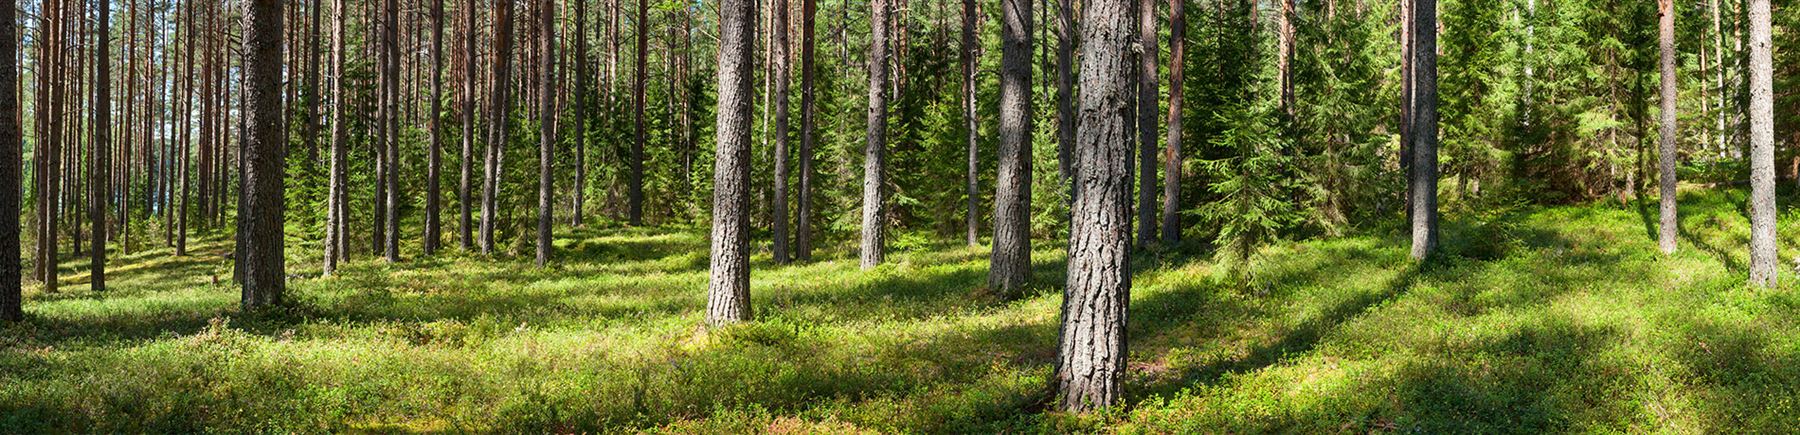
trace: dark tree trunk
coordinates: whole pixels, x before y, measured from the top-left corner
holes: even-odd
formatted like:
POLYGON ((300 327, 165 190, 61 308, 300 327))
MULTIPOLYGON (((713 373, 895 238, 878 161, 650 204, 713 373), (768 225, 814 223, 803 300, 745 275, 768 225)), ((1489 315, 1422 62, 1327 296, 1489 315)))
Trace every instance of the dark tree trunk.
POLYGON ((463 70, 461 86, 461 145, 460 176, 458 189, 460 242, 464 251, 473 251, 475 247, 472 213, 471 183, 473 176, 472 163, 474 159, 475 111, 475 76, 476 26, 477 0, 468 0, 461 6, 464 20, 463 33, 463 70))
POLYGON ((813 209, 813 189, 815 133, 816 128, 815 113, 816 92, 815 87, 815 51, 814 22, 816 14, 816 0, 802 0, 801 90, 801 139, 799 153, 799 181, 795 219, 795 258, 801 261, 810 261, 812 248, 811 229, 813 209))
POLYGON ((1124 164, 1131 159, 1127 138, 1134 132, 1126 127, 1126 119, 1132 115, 1128 103, 1134 90, 1125 85, 1135 72, 1126 55, 1135 37, 1131 0, 1093 0, 1084 7, 1081 100, 1075 159, 1079 195, 1072 211, 1070 247, 1059 340, 1059 357, 1055 372, 1059 409, 1070 412, 1085 412, 1112 406, 1120 400, 1126 360, 1126 328, 1130 283, 1130 228, 1129 201, 1132 176, 1124 164))
POLYGON ((385 0, 383 36, 383 81, 384 106, 382 123, 386 133, 383 137, 384 169, 382 173, 385 197, 383 201, 385 217, 383 221, 385 225, 384 257, 387 262, 400 262, 399 248, 400 230, 400 204, 401 198, 399 182, 400 163, 399 158, 400 89, 401 83, 399 36, 399 4, 397 0, 385 0))
POLYGON ((979 171, 978 144, 979 125, 976 116, 976 72, 979 68, 977 56, 978 47, 977 36, 978 11, 975 0, 962 0, 962 48, 961 52, 962 76, 962 106, 966 147, 967 168, 965 189, 966 201, 965 230, 966 243, 971 246, 979 245, 978 177, 979 171))
POLYGON ((1138 136, 1138 194, 1136 203, 1138 224, 1136 228, 1137 244, 1147 246, 1156 239, 1157 215, 1156 193, 1160 185, 1158 179, 1156 159, 1157 147, 1157 125, 1158 61, 1159 55, 1155 8, 1157 0, 1138 0, 1138 30, 1136 42, 1138 46, 1139 76, 1137 80, 1137 117, 1136 124, 1138 136))
POLYGON ((244 203, 240 204, 242 243, 237 249, 244 264, 242 305, 246 311, 282 303, 285 285, 283 220, 284 216, 284 172, 285 138, 280 101, 281 46, 279 40, 283 26, 280 10, 282 2, 277 0, 251 0, 245 38, 247 84, 254 84, 246 89, 248 137, 244 138, 244 203))
POLYGON ((444 6, 444 0, 432 0, 431 11, 432 26, 431 41, 430 108, 428 123, 429 148, 428 152, 426 198, 424 222, 424 239, 422 250, 425 255, 432 255, 440 248, 441 236, 440 204, 441 200, 441 175, 442 131, 441 114, 442 106, 444 6))
POLYGON ((891 12, 889 4, 892 0, 871 0, 871 32, 869 64, 869 91, 867 119, 867 141, 864 154, 864 169, 862 223, 862 233, 860 245, 860 263, 862 269, 870 269, 884 262, 886 205, 885 200, 886 165, 886 132, 889 77, 888 65, 889 57, 889 31, 891 27, 891 12))
POLYGON ((1164 170, 1161 238, 1163 245, 1172 246, 1179 242, 1181 229, 1180 218, 1180 184, 1182 176, 1182 118, 1184 75, 1185 35, 1186 26, 1185 9, 1186 0, 1170 0, 1170 42, 1171 50, 1169 88, 1169 105, 1167 117, 1167 139, 1164 170))
POLYGON ((709 296, 706 321, 709 325, 718 326, 748 320, 751 316, 749 275, 750 141, 753 64, 756 13, 754 0, 723 0, 720 5, 721 30, 720 35, 716 162, 711 241, 709 296))
POLYGON ((584 223, 585 194, 587 182, 587 161, 586 157, 588 126, 586 115, 587 106, 590 102, 587 78, 588 55, 587 51, 588 45, 586 34, 587 12, 586 1, 575 1, 575 29, 571 35, 576 42, 574 71, 575 83, 575 94, 573 98, 574 147, 576 172, 571 210, 571 226, 582 227, 584 223))
POLYGON ((630 166, 628 223, 633 226, 643 225, 643 204, 644 200, 643 179, 644 149, 646 145, 647 137, 645 122, 645 88, 647 71, 648 33, 647 0, 638 0, 636 75, 633 92, 635 139, 631 147, 630 166))
POLYGON ((21 196, 23 151, 18 78, 19 71, 18 56, 17 3, 0 4, 0 186, 5 186, 0 193, 0 228, 6 229, 0 232, 0 321, 18 321, 23 319, 22 300, 21 238, 18 230, 21 226, 21 196))
MULTIPOLYGON (((178 164, 179 189, 176 212, 175 256, 186 256, 191 178, 191 171, 193 166, 194 138, 192 113, 194 95, 193 82, 196 75, 194 70, 195 40, 197 19, 193 15, 193 1, 183 1, 183 12, 185 16, 181 24, 183 35, 183 63, 180 132, 181 130, 180 156, 178 164)), ((342 10, 338 19, 342 21, 342 10)))
POLYGON ((1751 183, 1750 211, 1751 217, 1750 252, 1750 284, 1762 288, 1773 287, 1777 280, 1777 209, 1774 174, 1773 109, 1771 43, 1771 20, 1769 0, 1749 0, 1748 8, 1749 70, 1749 96, 1751 183))
POLYGON ((480 242, 482 255, 492 255, 494 246, 494 230, 497 223, 497 205, 500 171, 503 160, 504 145, 508 138, 507 128, 510 103, 508 92, 511 86, 510 69, 512 38, 512 0, 495 0, 495 17, 493 72, 490 95, 491 105, 488 145, 486 152, 480 242))
POLYGON ((92 112, 88 174, 91 227, 90 272, 90 286, 95 293, 105 291, 106 242, 108 235, 108 202, 111 192, 110 138, 112 125, 111 118, 110 31, 109 20, 110 12, 108 2, 94 2, 95 38, 92 112))
POLYGON ((318 136, 320 128, 318 111, 320 106, 319 86, 322 67, 321 60, 321 21, 324 0, 313 0, 310 6, 311 18, 309 24, 307 74, 305 88, 306 111, 304 124, 305 132, 303 139, 309 164, 319 163, 318 136))
POLYGON ((772 260, 780 265, 789 261, 788 242, 788 202, 790 169, 788 164, 790 119, 789 94, 791 80, 789 60, 790 45, 788 36, 789 6, 787 0, 772 0, 773 5, 770 12, 772 24, 770 29, 769 66, 772 70, 773 87, 774 127, 770 134, 774 135, 774 186, 771 223, 773 236, 772 260))
POLYGON ((539 50, 541 75, 539 83, 539 127, 540 139, 539 156, 540 160, 539 178, 536 265, 542 267, 548 262, 552 249, 551 230, 553 211, 552 189, 553 151, 556 144, 555 65, 555 39, 554 4, 549 0, 539 1, 540 23, 540 46, 539 50))
POLYGON ((1426 260, 1437 248, 1439 231, 1436 193, 1438 184, 1437 141, 1438 133, 1436 47, 1436 0, 1412 0, 1412 49, 1410 54, 1413 64, 1411 69, 1413 94, 1412 98, 1410 150, 1411 166, 1409 185, 1412 242, 1411 257, 1418 260, 1426 260))
POLYGON ((1007 297, 1017 297, 1024 289, 1031 275, 1030 217, 1032 160, 1031 143, 1034 127, 1033 117, 1034 111, 1030 56, 1033 44, 1031 32, 1033 21, 1031 0, 1001 0, 1002 44, 999 107, 999 143, 994 216, 994 235, 988 283, 992 292, 1007 297))
POLYGON ((344 4, 345 0, 334 0, 334 19, 332 29, 332 51, 331 58, 332 70, 331 83, 332 91, 330 155, 327 206, 327 218, 323 273, 326 277, 334 274, 339 262, 345 260, 346 248, 346 226, 347 208, 345 203, 347 194, 347 135, 344 117, 344 112, 350 109, 342 82, 344 76, 345 26, 346 17, 344 4))
POLYGON ((1677 155, 1676 142, 1677 96, 1675 38, 1673 0, 1658 0, 1659 12, 1660 84, 1661 103, 1660 114, 1659 165, 1660 206, 1659 247, 1664 254, 1673 254, 1677 247, 1678 228, 1676 194, 1676 166, 1677 155))
POLYGON ((1074 199, 1075 171, 1072 150, 1075 140, 1077 116, 1074 110, 1074 57, 1075 49, 1078 44, 1076 37, 1075 11, 1071 0, 1058 0, 1057 38, 1058 42, 1056 59, 1057 71, 1057 141, 1059 173, 1067 185, 1071 203, 1074 199))

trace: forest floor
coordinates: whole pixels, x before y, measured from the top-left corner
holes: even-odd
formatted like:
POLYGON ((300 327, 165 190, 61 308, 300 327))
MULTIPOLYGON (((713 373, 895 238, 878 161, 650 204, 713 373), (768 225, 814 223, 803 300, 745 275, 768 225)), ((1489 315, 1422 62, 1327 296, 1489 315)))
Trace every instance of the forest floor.
MULTIPOLYGON (((1131 308, 1128 406, 1101 415, 1077 417, 1043 411, 1056 343, 1063 253, 1051 246, 1036 252, 1038 290, 1015 302, 985 299, 986 250, 945 244, 900 250, 886 266, 865 273, 842 247, 814 263, 778 267, 760 253, 753 267, 754 322, 720 330, 703 330, 708 251, 703 230, 688 228, 587 229, 562 231, 554 267, 537 270, 526 259, 493 261, 455 254, 388 265, 361 255, 336 278, 317 279, 316 254, 294 253, 289 310, 271 315, 241 316, 235 289, 213 283, 229 276, 222 243, 204 243, 183 259, 155 249, 116 259, 105 295, 87 291, 84 260, 64 263, 63 293, 26 292, 27 323, 0 327, 0 432, 382 431, 957 432, 1117 431, 1122 432, 1792 432, 1800 424, 1800 303, 1790 262, 1800 251, 1800 212, 1783 213, 1783 287, 1774 291, 1745 287, 1747 231, 1742 190, 1693 190, 1682 194, 1681 251, 1668 259, 1656 253, 1653 202, 1449 213, 1442 258, 1421 267, 1407 261, 1405 240, 1386 234, 1282 244, 1267 249, 1244 281, 1202 256, 1139 255, 1131 308)), ((315 251, 316 244, 290 242, 290 251, 315 251)))

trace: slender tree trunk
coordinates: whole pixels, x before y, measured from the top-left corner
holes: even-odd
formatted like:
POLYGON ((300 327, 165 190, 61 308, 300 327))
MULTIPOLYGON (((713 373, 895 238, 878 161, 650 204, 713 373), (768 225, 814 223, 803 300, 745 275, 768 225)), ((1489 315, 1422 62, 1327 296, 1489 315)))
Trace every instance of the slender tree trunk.
MULTIPOLYGON (((191 169, 194 165, 194 140, 193 106, 194 92, 193 85, 195 74, 194 68, 195 40, 197 19, 193 15, 193 1, 183 1, 183 12, 185 16, 181 24, 183 31, 183 63, 181 109, 181 138, 178 174, 180 180, 178 204, 176 210, 176 223, 177 221, 175 252, 175 256, 185 256, 187 243, 190 193, 191 169)), ((339 20, 342 21, 341 10, 339 20)))
POLYGON ((716 327, 751 319, 749 268, 750 148, 753 55, 755 36, 755 0, 723 0, 720 5, 720 33, 716 160, 707 323, 716 327))
POLYGON ((978 11, 975 0, 962 0, 962 48, 961 52, 962 76, 962 106, 967 155, 966 187, 965 191, 967 208, 965 218, 966 245, 975 246, 979 244, 978 176, 979 172, 978 144, 979 126, 976 116, 976 80, 978 43, 976 34, 977 30, 978 11))
POLYGON ((472 213, 471 181, 473 177, 472 164, 474 159, 475 111, 475 83, 476 67, 475 58, 477 30, 476 26, 477 0, 467 0, 462 7, 464 23, 463 34, 463 70, 461 86, 461 146, 460 175, 458 191, 460 244, 464 251, 474 251, 475 247, 472 213))
POLYGON ((633 226, 643 225, 643 204, 644 200, 643 183, 644 149, 646 145, 647 137, 645 122, 645 87, 647 75, 648 32, 647 0, 638 0, 636 74, 634 78, 633 100, 635 119, 635 139, 632 145, 630 158, 629 203, 628 223, 633 226))
POLYGON ((1070 412, 1087 412, 1111 406, 1119 402, 1127 355, 1126 331, 1130 284, 1130 229, 1129 200, 1132 176, 1125 164, 1131 158, 1127 138, 1134 132, 1126 127, 1132 90, 1124 85, 1134 72, 1126 56, 1134 40, 1131 0, 1091 0, 1085 6, 1082 27, 1083 52, 1080 114, 1075 159, 1079 195, 1072 212, 1067 285, 1064 295, 1055 378, 1059 409, 1070 412))
POLYGON ((284 150, 286 137, 281 113, 279 81, 281 70, 281 46, 279 40, 283 26, 279 0, 250 0, 245 37, 246 83, 255 84, 245 89, 248 114, 248 137, 244 138, 244 203, 240 204, 242 243, 238 250, 245 265, 243 280, 243 308, 248 311, 282 303, 285 286, 283 221, 284 217, 284 150))
POLYGON ((424 240, 422 250, 425 255, 435 254, 441 243, 441 223, 440 219, 441 187, 442 122, 443 60, 444 0, 432 0, 430 13, 432 21, 431 46, 430 99, 430 111, 428 115, 428 130, 429 144, 427 170, 426 200, 424 222, 424 240))
POLYGON ((492 255, 494 246, 494 231, 497 220, 498 185, 503 159, 504 144, 507 140, 510 104, 508 92, 511 86, 510 68, 512 37, 512 0, 495 0, 495 22, 493 67, 490 122, 485 167, 482 217, 480 241, 482 255, 492 255))
POLYGON ((1436 193, 1438 184, 1437 139, 1438 133, 1436 47, 1436 0, 1412 0, 1413 47, 1411 51, 1414 94, 1410 143, 1411 147, 1410 195, 1412 248, 1410 257, 1423 261, 1437 249, 1439 231, 1436 193))
POLYGON ((587 84, 588 44, 586 35, 587 11, 585 0, 576 0, 575 5, 575 29, 571 35, 576 42, 574 72, 576 90, 573 98, 574 134, 574 148, 576 156, 576 172, 571 210, 571 225, 578 228, 584 226, 585 195, 587 183, 587 140, 589 126, 585 113, 591 101, 587 84))
POLYGON ((864 168, 862 226, 860 261, 863 270, 871 269, 884 261, 886 204, 885 199, 886 170, 885 166, 887 142, 886 133, 889 76, 889 35, 891 17, 890 0, 871 0, 871 32, 869 64, 869 90, 867 122, 867 140, 864 156, 864 168))
POLYGON ((1073 156, 1073 147, 1075 140, 1077 115, 1074 111, 1074 68, 1077 31, 1075 21, 1075 10, 1072 0, 1058 0, 1057 39, 1058 43, 1056 57, 1057 79, 1057 142, 1059 173, 1066 184, 1065 188, 1070 195, 1069 202, 1073 204, 1076 183, 1073 176, 1075 172, 1073 156))
POLYGON ((1293 117, 1295 96, 1291 65, 1294 54, 1295 37, 1293 24, 1295 9, 1294 0, 1279 0, 1277 52, 1278 70, 1280 93, 1280 104, 1282 113, 1289 118, 1293 117))
POLYGON ((304 96, 306 107, 305 113, 303 142, 307 153, 307 161, 313 164, 319 163, 318 136, 320 128, 319 116, 320 98, 319 93, 321 69, 321 20, 324 0, 313 0, 309 7, 311 12, 308 45, 308 64, 304 96))
POLYGON ((108 234, 108 201, 111 191, 108 181, 111 177, 110 149, 111 121, 110 28, 109 23, 110 11, 106 1, 94 2, 94 26, 95 36, 92 116, 90 140, 90 162, 88 166, 89 193, 92 243, 90 251, 90 284, 93 292, 103 292, 105 288, 106 243, 108 234))
POLYGON ((400 204, 401 198, 399 182, 400 163, 399 159, 400 111, 400 90, 402 78, 399 66, 400 60, 399 37, 399 4, 397 0, 385 0, 386 4, 383 32, 383 79, 384 107, 382 123, 386 133, 383 137, 384 166, 383 177, 385 198, 383 202, 386 216, 383 222, 386 226, 384 248, 384 258, 389 262, 400 262, 399 247, 400 231, 400 204))
POLYGON ((557 113, 555 102, 555 23, 554 5, 551 0, 541 0, 539 4, 540 22, 540 55, 539 110, 540 161, 539 178, 536 265, 542 268, 548 262, 552 248, 551 232, 553 207, 552 190, 553 151, 556 144, 555 120, 557 113))
POLYGON ((1180 184, 1182 176, 1182 122, 1184 75, 1186 18, 1185 13, 1186 0, 1169 0, 1170 12, 1170 42, 1171 50, 1166 140, 1161 231, 1161 240, 1164 245, 1173 246, 1179 242, 1181 230, 1180 217, 1180 184))
POLYGON ((331 58, 332 70, 331 83, 332 91, 330 156, 327 207, 327 219, 323 274, 328 277, 334 273, 339 262, 344 260, 346 234, 345 233, 347 176, 347 135, 343 112, 352 108, 346 102, 345 90, 342 84, 344 66, 345 36, 345 0, 334 0, 334 19, 332 27, 332 51, 331 58))
POLYGON ((1138 30, 1137 39, 1139 70, 1137 104, 1138 164, 1137 235, 1137 244, 1147 246, 1156 241, 1157 214, 1156 193, 1159 187, 1156 159, 1158 135, 1157 130, 1158 63, 1159 57, 1158 32, 1156 28, 1156 0, 1138 0, 1138 30))
POLYGON ((1771 20, 1769 0, 1749 0, 1748 8, 1749 34, 1749 96, 1751 183, 1750 213, 1751 217, 1750 256, 1750 284, 1762 288, 1771 288, 1777 283, 1777 208, 1774 179, 1773 109, 1771 45, 1771 20))
POLYGON ((788 202, 790 169, 788 164, 789 148, 790 115, 788 102, 791 79, 790 48, 788 35, 789 5, 787 0, 771 0, 773 5, 770 12, 772 24, 770 28, 769 63, 773 82, 774 127, 770 134, 774 136, 774 186, 771 223, 773 236, 773 260, 780 265, 789 262, 788 202))
POLYGON ((988 284, 992 292, 1009 298, 1019 296, 1030 279, 1031 261, 1030 226, 1032 160, 1031 153, 1034 109, 1030 58, 1033 46, 1031 31, 1033 23, 1031 0, 1001 0, 1002 50, 999 105, 999 145, 994 218, 994 236, 988 284))
POLYGON ((0 6, 0 186, 6 186, 0 194, 0 227, 6 230, 0 232, 0 321, 23 321, 22 304, 22 266, 20 233, 22 212, 21 199, 23 146, 20 103, 17 9, 17 4, 9 2, 0 6))
POLYGON ((813 189, 815 133, 816 128, 815 111, 816 98, 814 21, 816 14, 816 0, 802 0, 801 95, 801 138, 799 154, 799 183, 795 219, 795 258, 801 261, 811 261, 812 242, 811 229, 813 209, 813 189))
POLYGON ((1660 204, 1659 247, 1664 254, 1672 254, 1676 251, 1678 234, 1676 178, 1675 167, 1677 158, 1676 141, 1676 102, 1677 94, 1673 0, 1658 0, 1659 12, 1660 84, 1661 103, 1660 114, 1659 168, 1660 204))

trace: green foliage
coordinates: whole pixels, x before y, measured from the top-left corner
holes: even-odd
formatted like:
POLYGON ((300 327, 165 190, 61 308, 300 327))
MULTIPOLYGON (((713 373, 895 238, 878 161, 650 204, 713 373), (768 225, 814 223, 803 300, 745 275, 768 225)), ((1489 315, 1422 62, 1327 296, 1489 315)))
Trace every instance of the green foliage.
POLYGON ((1208 188, 1219 200, 1201 206, 1194 212, 1205 221, 1219 228, 1216 242, 1222 260, 1239 270, 1247 270, 1253 256, 1261 246, 1278 239, 1283 232, 1299 222, 1304 215, 1292 200, 1296 185, 1293 180, 1285 175, 1292 172, 1292 146, 1287 144, 1272 122, 1281 116, 1271 104, 1258 104, 1220 113, 1220 123, 1227 128, 1214 138, 1214 146, 1234 151, 1235 155, 1222 159, 1202 161, 1202 166, 1215 180, 1208 188))

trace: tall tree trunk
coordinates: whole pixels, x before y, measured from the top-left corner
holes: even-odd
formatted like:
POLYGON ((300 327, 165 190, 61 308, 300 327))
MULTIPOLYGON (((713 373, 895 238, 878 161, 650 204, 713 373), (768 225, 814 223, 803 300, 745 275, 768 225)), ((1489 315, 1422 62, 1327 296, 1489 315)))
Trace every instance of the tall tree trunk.
POLYGON ((992 292, 1009 298, 1017 296, 1023 291, 1031 275, 1030 225, 1032 161, 1031 142, 1034 129, 1034 113, 1031 65, 1033 16, 1031 0, 1001 0, 1002 50, 999 104, 999 143, 994 216, 994 236, 988 284, 992 292))
POLYGON ((245 266, 243 277, 243 308, 248 311, 282 303, 285 286, 283 221, 284 217, 284 151, 286 138, 281 112, 279 80, 282 64, 280 38, 283 26, 279 0, 251 0, 244 39, 246 56, 246 84, 254 84, 244 90, 248 109, 248 137, 244 138, 244 203, 240 205, 242 242, 238 249, 245 266))
POLYGON ((1157 149, 1157 117, 1158 70, 1159 50, 1155 8, 1157 0, 1138 0, 1137 58, 1140 63, 1138 71, 1137 90, 1138 168, 1137 227, 1137 244, 1147 246, 1155 241, 1157 236, 1156 227, 1158 223, 1156 193, 1159 187, 1156 159, 1157 149))
POLYGON ((1769 0, 1749 0, 1748 8, 1749 34, 1749 96, 1751 183, 1750 212, 1751 216, 1750 253, 1750 284, 1762 288, 1773 287, 1777 280, 1777 209, 1774 179, 1773 109, 1771 45, 1771 20, 1769 0))
POLYGON ((428 115, 428 136, 429 144, 427 170, 426 200, 424 222, 424 240, 422 250, 425 255, 432 255, 439 249, 441 241, 441 225, 440 214, 441 192, 442 116, 444 5, 444 0, 432 0, 430 13, 432 22, 431 45, 430 100, 430 111, 428 115))
POLYGON ((0 232, 0 321, 23 321, 22 304, 22 282, 20 229, 22 212, 21 199, 23 146, 21 122, 18 49, 19 33, 17 27, 17 3, 0 4, 0 186, 6 186, 0 194, 0 228, 7 229, 0 232))
POLYGON ((1658 0, 1659 12, 1660 88, 1661 105, 1660 112, 1659 168, 1660 203, 1659 247, 1665 255, 1674 253, 1677 247, 1677 221, 1676 162, 1677 158, 1676 139, 1676 102, 1677 94, 1673 0, 1658 0))
POLYGON ((309 23, 308 60, 304 99, 306 104, 303 139, 307 154, 307 161, 314 165, 319 161, 318 138, 320 127, 319 116, 320 98, 319 91, 322 66, 321 61, 321 20, 324 0, 314 0, 310 6, 311 17, 309 23))
POLYGON ((749 268, 750 142, 753 64, 756 11, 755 0, 723 0, 720 5, 720 34, 717 127, 708 307, 706 320, 709 325, 718 326, 747 320, 751 317, 749 268))
POLYGON ((472 212, 471 181, 473 177, 472 169, 475 128, 475 86, 476 67, 475 58, 477 30, 476 24, 477 0, 468 0, 462 5, 463 20, 463 71, 461 85, 461 146, 460 175, 458 191, 460 244, 464 251, 473 251, 475 247, 472 212))
POLYGON ((400 90, 402 78, 399 66, 400 59, 399 38, 399 4, 397 0, 385 0, 383 36, 383 80, 384 106, 382 123, 386 133, 383 137, 384 168, 383 175, 385 198, 383 202, 386 217, 383 222, 386 226, 384 248, 384 258, 389 262, 400 262, 399 248, 400 230, 400 204, 401 198, 398 174, 400 170, 399 143, 401 113, 400 90))
POLYGON ((193 126, 194 92, 193 85, 195 76, 194 65, 196 24, 198 20, 194 16, 193 1, 183 1, 183 12, 185 16, 181 23, 183 36, 183 63, 180 131, 181 132, 178 176, 180 180, 178 204, 176 210, 177 220, 175 256, 185 256, 187 243, 191 176, 191 169, 194 165, 194 135, 193 126))
POLYGON ((587 11, 585 0, 576 0, 575 5, 575 27, 572 36, 576 42, 574 71, 575 83, 575 93, 573 100, 575 165, 576 169, 571 210, 571 225, 578 228, 583 226, 585 221, 583 213, 586 202, 585 198, 587 178, 587 139, 589 126, 586 117, 586 110, 591 102, 587 83, 588 45, 586 33, 587 11))
POLYGON ((1411 170, 1409 176, 1412 245, 1411 258, 1423 261, 1437 249, 1439 229, 1436 192, 1438 183, 1437 140, 1438 133, 1436 47, 1436 0, 1411 0, 1413 47, 1411 51, 1413 96, 1411 135, 1411 170))
POLYGON ((552 189, 553 151, 556 144, 555 120, 557 113, 555 101, 555 22, 554 5, 551 0, 541 0, 539 4, 540 22, 540 75, 539 88, 539 156, 540 160, 539 177, 536 266, 543 267, 548 262, 552 248, 551 232, 553 208, 552 189))
POLYGON ((965 219, 966 245, 975 246, 979 244, 978 178, 979 172, 978 144, 979 126, 976 116, 976 71, 979 69, 977 55, 979 45, 977 41, 978 11, 975 0, 962 0, 962 48, 961 52, 962 76, 962 107, 966 145, 966 154, 967 165, 965 191, 967 205, 965 219))
POLYGON ((108 233, 108 201, 111 193, 109 181, 111 177, 110 149, 111 121, 110 28, 109 24, 110 8, 106 1, 96 1, 94 5, 94 26, 95 36, 93 88, 90 159, 88 170, 91 229, 90 268, 90 286, 95 293, 105 291, 106 244, 108 233))
POLYGON ((345 90, 342 83, 344 77, 345 25, 345 0, 334 0, 334 19, 332 27, 331 82, 332 91, 330 157, 327 204, 327 218, 323 273, 326 277, 333 275, 339 262, 345 260, 346 246, 345 222, 347 215, 346 199, 347 181, 347 135, 344 117, 344 112, 352 108, 346 101, 345 90))
POLYGON ((862 270, 872 269, 884 261, 886 204, 885 197, 886 170, 885 166, 887 141, 886 132, 889 77, 889 35, 891 17, 890 0, 871 0, 871 31, 869 65, 869 91, 867 119, 867 141, 864 153, 864 169, 862 223, 862 233, 860 245, 860 261, 862 270))
POLYGON ((1164 245, 1173 246, 1179 242, 1181 229, 1180 220, 1180 184, 1182 176, 1182 122, 1184 75, 1186 18, 1185 13, 1185 0, 1169 0, 1170 12, 1170 42, 1171 50, 1166 140, 1161 231, 1161 240, 1164 245))
POLYGON ((1081 99, 1075 160, 1079 195, 1075 200, 1072 214, 1067 277, 1059 336, 1059 357, 1055 370, 1058 406, 1066 412, 1086 412, 1112 406, 1120 400, 1127 355, 1126 330, 1130 283, 1130 230, 1129 199, 1132 175, 1124 165, 1131 158, 1126 138, 1135 133, 1126 127, 1132 90, 1124 84, 1135 71, 1126 56, 1135 38, 1131 0, 1092 0, 1085 6, 1082 24, 1081 99))
POLYGON ((788 165, 790 120, 789 93, 791 80, 790 47, 788 33, 789 5, 787 0, 772 0, 772 7, 770 12, 772 24, 770 28, 769 62, 773 84, 774 125, 771 134, 774 139, 774 186, 772 210, 773 261, 782 264, 789 262, 788 241, 788 202, 790 169, 788 165))
POLYGON ((802 4, 801 91, 801 139, 799 153, 799 181, 795 219, 795 258, 801 261, 810 261, 812 248, 811 229, 813 209, 813 169, 816 127, 815 112, 816 95, 815 72, 815 53, 814 22, 816 14, 816 0, 801 0, 802 4))
POLYGON ((512 85, 510 77, 512 34, 512 0, 494 0, 495 22, 492 88, 490 92, 491 106, 489 132, 485 165, 480 243, 482 255, 492 255, 494 246, 494 231, 498 217, 497 212, 498 186, 505 142, 508 138, 507 128, 510 104, 508 91, 512 85))
POLYGON ((1289 118, 1293 117, 1295 96, 1292 70, 1291 66, 1294 54, 1295 35, 1293 23, 1295 11, 1294 0, 1277 0, 1279 4, 1278 19, 1277 57, 1280 92, 1280 104, 1282 113, 1289 118))
POLYGON ((635 139, 631 147, 630 166, 628 223, 633 226, 643 225, 644 179, 643 162, 647 136, 645 121, 645 87, 647 75, 648 31, 647 0, 638 0, 636 73, 634 79, 633 99, 635 119, 635 139))
POLYGON ((1070 205, 1074 199, 1074 188, 1077 184, 1073 177, 1075 172, 1073 156, 1073 147, 1075 140, 1077 115, 1074 111, 1074 60, 1077 31, 1075 21, 1075 10, 1072 0, 1058 0, 1056 72, 1057 76, 1057 142, 1059 173, 1068 185, 1064 187, 1070 195, 1070 205))

